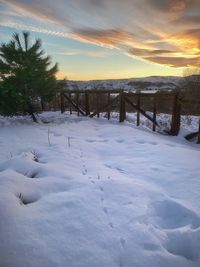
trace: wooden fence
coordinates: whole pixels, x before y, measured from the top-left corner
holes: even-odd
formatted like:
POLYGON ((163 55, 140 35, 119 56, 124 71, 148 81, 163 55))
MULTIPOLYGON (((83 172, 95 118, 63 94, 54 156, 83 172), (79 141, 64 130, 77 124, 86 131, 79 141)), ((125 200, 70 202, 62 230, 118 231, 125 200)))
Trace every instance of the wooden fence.
MULTIPOLYGON (((195 105, 200 105, 200 100, 186 98, 178 92, 169 92, 147 93, 141 93, 125 92, 121 90, 89 90, 79 91, 81 90, 73 91, 65 91, 67 90, 61 92, 60 97, 60 104, 61 112, 65 112, 66 108, 72 113, 72 110, 77 111, 77 115, 89 116, 91 118, 95 116, 99 117, 99 114, 106 111, 108 120, 110 119, 110 115, 111 111, 115 111, 119 112, 119 122, 123 122, 126 118, 126 112, 133 110, 137 112, 137 126, 141 125, 140 124, 140 114, 147 118, 152 124, 152 130, 155 131, 158 124, 156 119, 157 113, 162 111, 164 114, 164 108, 168 110, 168 114, 170 111, 171 117, 171 128, 167 133, 174 136, 179 134, 181 122, 181 113, 183 109, 184 105, 190 104, 195 105), (152 111, 152 115, 151 117, 147 111, 152 111), (146 102, 145 106, 141 103, 146 102), (160 104, 163 107, 159 107, 160 104)), ((198 137, 198 142, 200 142, 200 124, 199 129, 196 134, 198 137)))

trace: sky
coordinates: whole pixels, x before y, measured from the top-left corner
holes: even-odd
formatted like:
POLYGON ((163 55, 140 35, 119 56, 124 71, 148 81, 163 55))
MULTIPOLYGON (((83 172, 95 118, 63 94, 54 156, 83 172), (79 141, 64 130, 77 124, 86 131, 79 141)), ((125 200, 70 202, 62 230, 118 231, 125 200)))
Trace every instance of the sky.
POLYGON ((109 79, 141 77, 160 75, 164 76, 173 75, 182 75, 186 68, 200 68, 200 0, 78 0, 0 0, 0 42, 5 43, 10 40, 14 32, 30 31, 32 39, 40 38, 44 49, 48 55, 50 55, 53 62, 58 62, 59 66, 59 70, 57 77, 61 79, 65 77, 71 80, 109 79))

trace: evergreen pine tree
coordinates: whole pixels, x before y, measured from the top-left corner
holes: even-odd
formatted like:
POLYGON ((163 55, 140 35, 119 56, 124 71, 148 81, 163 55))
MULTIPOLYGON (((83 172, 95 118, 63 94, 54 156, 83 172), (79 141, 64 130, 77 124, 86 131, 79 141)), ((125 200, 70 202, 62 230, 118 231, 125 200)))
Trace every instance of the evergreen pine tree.
POLYGON ((55 76, 57 69, 57 64, 51 66, 52 64, 49 56, 46 56, 41 47, 41 42, 38 38, 31 46, 30 41, 30 34, 27 32, 23 32, 23 43, 20 39, 19 34, 15 33, 11 41, 5 45, 5 43, 0 46, 0 112, 9 115, 19 113, 29 113, 35 121, 34 110, 34 103, 40 101, 50 101, 55 94, 57 87, 57 82, 55 76))

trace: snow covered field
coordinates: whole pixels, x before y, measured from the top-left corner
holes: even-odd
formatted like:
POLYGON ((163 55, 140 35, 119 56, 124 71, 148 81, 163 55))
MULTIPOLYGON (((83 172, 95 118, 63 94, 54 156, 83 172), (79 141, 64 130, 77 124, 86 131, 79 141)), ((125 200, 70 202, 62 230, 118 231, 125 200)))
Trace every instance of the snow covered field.
POLYGON ((114 118, 109 122, 105 119, 90 119, 56 113, 45 113, 40 116, 48 123, 35 125, 30 119, 25 117, 10 119, 0 118, 0 263, 0 267, 117 267, 200 267, 200 166, 199 162, 200 152, 200 146, 186 141, 182 136, 176 137, 170 137, 154 133, 143 127, 138 128, 129 122, 119 124, 114 118))
POLYGON ((97 89, 103 90, 101 89, 111 90, 122 89, 128 91, 143 91, 147 92, 160 91, 172 90, 176 89, 178 85, 182 82, 183 78, 182 77, 174 76, 153 76, 151 77, 136 78, 124 79, 117 79, 112 80, 110 79, 106 80, 102 80, 80 81, 67 81, 67 89, 74 90, 88 90, 97 89))

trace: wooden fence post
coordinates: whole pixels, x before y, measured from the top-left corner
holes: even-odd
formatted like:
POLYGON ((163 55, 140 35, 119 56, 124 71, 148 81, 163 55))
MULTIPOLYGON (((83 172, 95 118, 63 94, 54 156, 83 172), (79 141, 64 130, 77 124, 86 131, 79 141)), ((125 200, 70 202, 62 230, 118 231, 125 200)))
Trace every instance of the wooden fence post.
POLYGON ((157 108, 156 103, 157 105, 156 100, 156 96, 154 97, 153 110, 153 123, 152 130, 155 131, 156 129, 156 116, 157 108))
POLYGON ((85 108, 86 116, 90 115, 90 110, 89 97, 89 93, 87 90, 85 93, 85 108))
MULTIPOLYGON (((110 109, 108 105, 107 115, 109 121, 110 118, 110 109)), ((107 101, 109 104, 110 100, 110 93, 108 93, 108 101, 107 101)))
POLYGON ((77 115, 78 117, 80 113, 79 112, 79 108, 78 110, 79 106, 79 94, 80 93, 76 92, 76 99, 77 111, 77 115))
POLYGON ((120 112, 119 116, 120 114, 119 118, 119 122, 123 122, 126 118, 126 109, 125 104, 124 93, 122 92, 120 92, 120 112))
POLYGON ((200 144, 200 119, 199 121, 199 127, 197 139, 197 144, 200 144))
POLYGON ((63 90, 61 90, 60 93, 60 99, 61 109, 61 113, 64 113, 65 111, 65 103, 63 90))
POLYGON ((181 104, 179 98, 179 93, 176 93, 174 96, 173 105, 172 118, 170 134, 173 136, 179 135, 178 134, 180 129, 181 117, 181 104))
MULTIPOLYGON (((69 104, 70 112, 70 116, 72 113, 72 107, 70 102, 69 104)), ((71 93, 69 93, 69 98, 71 101, 71 93)))
POLYGON ((45 103, 41 97, 41 105, 42 111, 45 111, 45 103))
MULTIPOLYGON (((97 92, 96 94, 96 100, 97 110, 99 110, 99 102, 100 93, 98 94, 97 92)), ((98 111, 97 116, 99 119, 99 113, 98 111)))
MULTIPOLYGON (((137 126, 141 125, 140 124, 140 112, 138 108, 137 113, 137 126)), ((138 95, 137 100, 137 105, 139 109, 140 107, 140 95, 138 95)))

